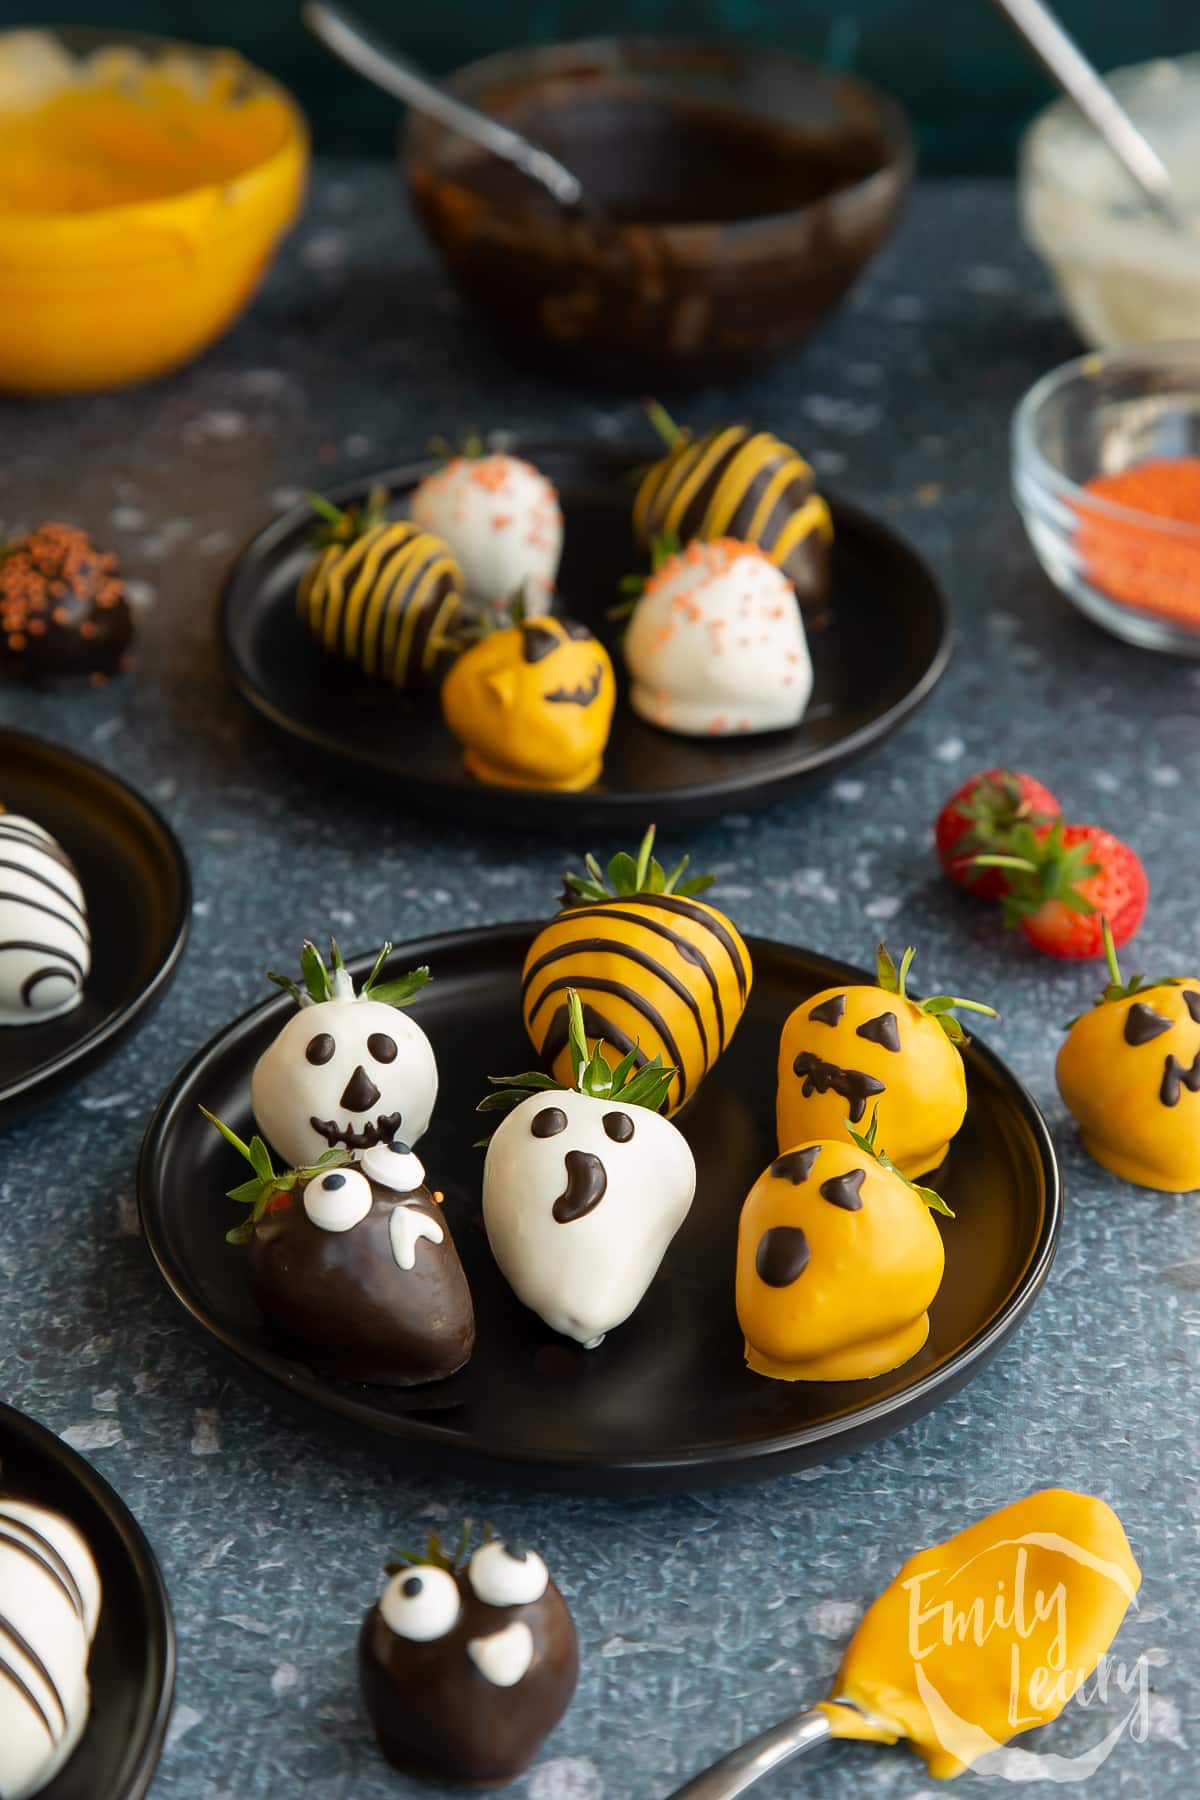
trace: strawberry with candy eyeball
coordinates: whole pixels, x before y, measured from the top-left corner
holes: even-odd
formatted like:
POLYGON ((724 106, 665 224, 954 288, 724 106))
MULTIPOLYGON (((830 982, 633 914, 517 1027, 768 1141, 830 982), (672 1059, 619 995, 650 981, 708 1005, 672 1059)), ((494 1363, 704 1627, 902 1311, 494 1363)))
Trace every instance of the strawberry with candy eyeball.
POLYGON ((653 1280, 670 1243, 691 1210, 697 1174, 691 1150, 680 1132, 660 1111, 676 1072, 657 1056, 647 1061, 634 1046, 614 1069, 598 1047, 589 1052, 580 998, 572 989, 567 994, 569 1043, 574 1084, 570 1089, 542 1073, 490 1078, 497 1090, 480 1103, 479 1111, 509 1110, 488 1145, 483 1182, 483 1219, 495 1260, 517 1296, 553 1329, 591 1349, 635 1311, 653 1280))
POLYGON ((249 1216, 226 1234, 228 1243, 245 1248, 247 1286, 272 1329, 297 1356, 339 1379, 405 1387, 448 1378, 468 1361, 476 1338, 473 1301, 443 1209, 443 1195, 428 1188, 423 1163, 404 1142, 373 1145, 356 1164, 343 1146, 327 1149, 314 1165, 277 1172, 260 1136, 246 1144, 231 1128, 202 1107, 205 1117, 253 1169, 253 1177, 228 1190, 228 1197, 250 1208, 249 1216))
POLYGON ((556 490, 544 475, 527 461, 503 452, 483 453, 482 445, 471 443, 466 454, 450 457, 441 468, 424 478, 413 492, 409 509, 413 521, 448 544, 463 573, 471 598, 489 607, 501 606, 520 590, 542 606, 553 597, 562 549, 563 520, 556 490))
POLYGON ((255 1064, 251 1084, 251 1105, 259 1130, 292 1167, 314 1164, 326 1149, 341 1147, 356 1155, 397 1138, 412 1146, 428 1128, 438 1093, 437 1065, 428 1039, 417 1023, 402 1010, 431 978, 426 966, 385 982, 382 971, 393 946, 385 944, 359 993, 334 941, 328 968, 314 944, 306 941, 300 956, 303 988, 289 977, 271 971, 267 977, 291 995, 298 1009, 255 1064))

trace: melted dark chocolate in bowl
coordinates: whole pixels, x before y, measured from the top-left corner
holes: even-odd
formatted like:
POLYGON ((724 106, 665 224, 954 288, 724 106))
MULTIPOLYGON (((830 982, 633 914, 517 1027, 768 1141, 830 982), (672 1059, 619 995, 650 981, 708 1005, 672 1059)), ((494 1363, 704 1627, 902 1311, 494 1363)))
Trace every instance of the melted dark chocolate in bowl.
MULTIPOLYGON (((842 133, 833 141, 777 121, 753 117, 733 107, 602 92, 557 103, 538 100, 504 113, 504 121, 544 146, 577 174, 592 212, 617 223, 666 224, 732 223, 790 212, 820 200, 874 173, 884 161, 881 143, 869 133, 842 133)), ((483 154, 471 156, 458 170, 459 179, 473 191, 503 208, 554 211, 554 200, 509 165, 483 154)))

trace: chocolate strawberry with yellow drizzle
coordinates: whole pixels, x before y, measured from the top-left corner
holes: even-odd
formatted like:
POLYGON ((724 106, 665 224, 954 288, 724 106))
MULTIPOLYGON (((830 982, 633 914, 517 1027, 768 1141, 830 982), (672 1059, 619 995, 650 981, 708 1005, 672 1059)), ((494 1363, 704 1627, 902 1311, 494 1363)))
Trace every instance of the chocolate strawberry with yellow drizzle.
POLYGON ((429 1191, 420 1159, 403 1143, 371 1146, 356 1163, 342 1146, 329 1150, 311 1166, 275 1172, 267 1145, 257 1136, 248 1144, 207 1110, 204 1115, 253 1168, 253 1178, 228 1192, 230 1198, 250 1208, 249 1216, 227 1234, 228 1242, 245 1247, 248 1284, 265 1318, 294 1353, 337 1378, 390 1386, 409 1386, 444 1379, 463 1366, 472 1352, 475 1333, 473 1303, 438 1193, 429 1191))
POLYGON ((1063 1100, 1080 1124, 1084 1147, 1097 1162, 1130 1182, 1171 1193, 1200 1189, 1200 979, 1174 977, 1147 984, 1143 976, 1122 979, 1111 932, 1105 919, 1103 929, 1110 979, 1091 1010, 1072 1023, 1057 1059, 1056 1076, 1063 1100))
POLYGON ((778 1070, 777 1125, 780 1150, 814 1138, 839 1137, 845 1124, 857 1125, 877 1105, 881 1133, 899 1170, 912 1179, 940 1165, 967 1112, 965 1073, 958 1046, 966 1040, 955 1010, 996 1016, 990 1005, 946 995, 918 1001, 907 995, 906 980, 915 952, 910 946, 897 967, 882 943, 877 950, 878 984, 841 984, 811 997, 791 1012, 781 1035, 778 1070))
POLYGON ((674 1071, 666 1109, 669 1116, 690 1098, 731 1039, 744 1010, 753 979, 750 954, 738 931, 721 911, 695 897, 713 884, 710 876, 685 878, 690 859, 685 855, 669 873, 653 855, 656 827, 650 826, 635 858, 622 852, 612 858, 606 873, 591 854, 585 860, 585 875, 566 875, 562 910, 535 938, 525 960, 522 994, 523 1018, 534 1046, 564 1086, 571 1082, 566 994, 570 988, 579 992, 588 1039, 615 1062, 633 1051, 637 1063, 659 1055, 674 1071))
POLYGON ((360 507, 339 508, 316 493, 308 496, 319 521, 314 537, 316 552, 301 578, 297 595, 298 616, 325 651, 358 666, 366 674, 402 689, 434 686, 458 647, 455 634, 462 610, 463 576, 450 550, 440 538, 409 521, 387 517, 387 492, 375 487, 360 507))
POLYGON ((647 547, 662 533, 672 533, 680 540, 734 538, 759 546, 790 579, 810 628, 825 613, 828 596, 832 521, 827 503, 815 490, 814 470, 798 452, 772 435, 741 424, 715 428, 696 440, 677 427, 660 405, 648 406, 649 417, 667 444, 667 454, 643 472, 634 501, 633 521, 636 538, 647 547))

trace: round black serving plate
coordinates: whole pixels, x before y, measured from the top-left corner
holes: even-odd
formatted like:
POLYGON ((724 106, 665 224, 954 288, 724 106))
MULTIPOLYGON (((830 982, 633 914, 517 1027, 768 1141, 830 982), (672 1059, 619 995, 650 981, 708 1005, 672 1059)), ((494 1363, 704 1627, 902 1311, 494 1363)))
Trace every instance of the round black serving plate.
POLYGON ((868 980, 862 972, 783 944, 753 938, 754 990, 736 1038, 679 1122, 695 1153, 700 1178, 695 1203, 638 1312, 590 1353, 555 1335, 513 1297, 491 1258, 481 1220, 481 1121, 474 1110, 492 1072, 527 1067, 534 1061, 520 1022, 519 971, 536 926, 516 924, 425 939, 393 953, 394 972, 428 961, 435 979, 411 1008, 438 1054, 442 1086, 434 1123, 418 1147, 432 1183, 445 1191, 447 1215, 471 1283, 479 1331, 474 1359, 460 1375, 424 1389, 397 1390, 340 1383, 316 1374, 276 1342, 257 1311, 226 1229, 245 1212, 222 1195, 241 1178, 241 1161, 199 1114, 201 1102, 248 1136, 250 1075, 255 1061, 290 1014, 291 1001, 277 998, 244 1015, 190 1061, 163 1099, 144 1141, 137 1184, 143 1229, 163 1279, 193 1321, 277 1395, 292 1396, 417 1463, 530 1486, 616 1493, 703 1485, 788 1471, 890 1433, 947 1397, 978 1371, 1026 1314, 1048 1273, 1061 1223, 1061 1184, 1049 1133, 1032 1099, 994 1055, 976 1041, 966 1051, 970 1103, 967 1121, 936 1181, 958 1216, 941 1220, 948 1261, 925 1349, 903 1368, 873 1380, 841 1384, 779 1383, 747 1371, 733 1301, 736 1234, 741 1201, 774 1152, 774 1088, 779 1032, 791 1007, 828 984, 868 980))
MULTIPOLYGON (((444 723, 436 695, 405 697, 323 653, 295 615, 295 593, 311 547, 313 513, 303 502, 285 512, 252 540, 233 566, 220 603, 219 630, 231 677, 241 697, 295 746, 314 755, 343 781, 347 771, 385 791, 400 809, 514 829, 599 829, 627 820, 676 820, 709 815, 715 807, 766 803, 798 780, 828 771, 889 733, 930 693, 950 657, 951 632, 945 602, 928 568, 904 542, 854 507, 835 502, 831 622, 810 634, 815 687, 806 718, 792 730, 739 739, 694 739, 663 732, 640 721, 627 705, 618 626, 606 615, 619 597, 619 578, 646 565, 646 554, 632 542, 630 471, 646 454, 595 445, 573 448, 534 445, 525 451, 558 486, 566 523, 558 610, 587 622, 608 644, 617 670, 620 695, 601 780, 584 794, 487 787, 464 773, 460 747, 444 723)), ((330 493, 338 504, 360 502, 373 484, 385 485, 398 502, 437 462, 431 459, 361 478, 330 493)))
POLYGON ((174 1632, 167 1592, 153 1552, 126 1505, 90 1464, 39 1423, 6 1404, 0 1404, 0 1488, 7 1496, 45 1506, 65 1516, 89 1543, 102 1584, 101 1610, 89 1666, 92 1701, 90 1716, 77 1750, 52 1783, 40 1791, 40 1800, 139 1800, 147 1793, 160 1756, 171 1709, 176 1660, 174 1632))
POLYGON ((182 955, 190 924, 192 884, 180 841, 159 814, 120 778, 64 747, 0 726, 0 802, 8 812, 27 815, 52 833, 75 862, 85 892, 92 934, 92 967, 81 1004, 73 1012, 42 1024, 0 1028, 0 1125, 24 1114, 33 1105, 107 1055, 136 1020, 161 999, 182 955))

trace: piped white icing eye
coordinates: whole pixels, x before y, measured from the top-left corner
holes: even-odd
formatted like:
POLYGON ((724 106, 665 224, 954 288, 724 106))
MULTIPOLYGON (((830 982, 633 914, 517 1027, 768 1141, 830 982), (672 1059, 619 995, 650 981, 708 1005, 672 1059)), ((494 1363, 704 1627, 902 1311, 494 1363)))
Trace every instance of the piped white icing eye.
POLYGON ((415 1642, 428 1642, 442 1637, 452 1630, 461 1613, 461 1598, 456 1580, 449 1572, 433 1565, 415 1565, 402 1570, 390 1579, 379 1600, 380 1613, 389 1629, 397 1636, 415 1642))
POLYGON ((537 1553, 517 1544, 510 1548, 499 1540, 492 1540, 475 1551, 469 1565, 470 1584, 476 1596, 486 1604, 499 1607, 529 1604, 541 1599, 550 1581, 546 1565, 537 1553))
POLYGON ((419 1157, 405 1143, 394 1139, 390 1145, 375 1145, 368 1149, 362 1157, 362 1167, 372 1180, 395 1191, 405 1193, 413 1192, 424 1184, 426 1171, 419 1157))
POLYGON ((311 1222, 320 1229, 331 1232, 346 1232, 361 1222, 371 1210, 372 1198, 370 1183, 358 1169, 346 1167, 333 1169, 315 1177, 305 1187, 303 1198, 304 1210, 311 1222))

